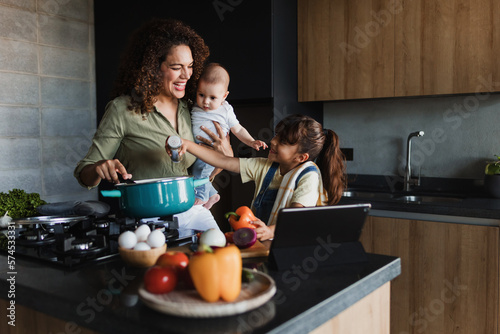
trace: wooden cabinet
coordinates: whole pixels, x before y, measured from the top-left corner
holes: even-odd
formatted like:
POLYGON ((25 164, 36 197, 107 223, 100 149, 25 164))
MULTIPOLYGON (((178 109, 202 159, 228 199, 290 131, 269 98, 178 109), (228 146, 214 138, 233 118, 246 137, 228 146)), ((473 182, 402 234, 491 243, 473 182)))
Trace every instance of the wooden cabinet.
POLYGON ((500 33, 499 29, 500 11, 500 2, 496 0, 465 1, 461 0, 431 1, 427 0, 404 1, 401 13, 395 16, 395 96, 403 96, 491 92, 491 83, 500 80, 500 63, 497 58, 500 48, 500 33))
POLYGON ((334 333, 351 334, 365 333, 376 334, 390 334, 390 326, 389 322, 390 316, 390 282, 388 282, 351 306, 336 316, 310 332, 310 334, 330 334, 334 333))
POLYGON ((391 283, 391 333, 498 333, 499 301, 499 227, 493 227, 376 217, 369 217, 362 234, 362 243, 368 252, 397 256, 401 258, 402 274, 391 283))
POLYGON ((298 95, 299 101, 314 101, 344 99, 353 99, 373 97, 385 97, 394 95, 394 20, 385 20, 377 16, 383 9, 388 7, 392 0, 375 0, 368 2, 361 0, 298 0, 298 95))
POLYGON ((468 1, 460 0, 433 1, 429 0, 400 1, 396 0, 373 0, 368 2, 357 0, 298 0, 298 19, 299 101, 310 101, 387 97, 490 92, 499 90, 496 84, 500 79, 500 62, 496 59, 500 49, 500 2, 493 0, 468 1))
MULTIPOLYGON (((65 321, 37 311, 25 306, 16 303, 15 308, 15 315, 16 317, 15 326, 9 325, 8 320, 3 319, 0 323, 0 333, 7 334, 45 333, 67 333, 90 334, 99 334, 98 332, 82 327, 71 321, 65 321)), ((0 299, 0 308, 5 311, 10 305, 3 295, 0 299)))

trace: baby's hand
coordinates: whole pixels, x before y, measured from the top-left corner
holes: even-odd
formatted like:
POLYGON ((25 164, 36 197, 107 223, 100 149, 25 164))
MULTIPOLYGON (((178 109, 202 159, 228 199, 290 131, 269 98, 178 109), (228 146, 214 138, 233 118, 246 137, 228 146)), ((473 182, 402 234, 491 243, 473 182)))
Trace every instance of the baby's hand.
POLYGON ((258 140, 254 140, 251 144, 250 146, 256 150, 259 151, 260 147, 262 147, 264 149, 268 148, 267 144, 265 142, 258 140))

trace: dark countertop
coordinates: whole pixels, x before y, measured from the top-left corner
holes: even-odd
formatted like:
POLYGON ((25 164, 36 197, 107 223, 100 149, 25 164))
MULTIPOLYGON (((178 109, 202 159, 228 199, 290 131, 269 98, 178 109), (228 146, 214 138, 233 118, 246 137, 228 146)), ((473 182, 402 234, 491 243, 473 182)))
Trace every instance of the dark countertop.
MULTIPOLYGON (((500 199, 492 197, 486 192, 480 180, 429 178, 422 178, 420 186, 414 187, 410 194, 414 195, 455 197, 460 199, 460 201, 426 203, 406 203, 401 201, 377 199, 372 199, 349 197, 343 197, 339 204, 372 203, 372 210, 378 210, 419 213, 439 215, 456 216, 477 218, 500 219, 500 199)), ((399 195, 406 194, 402 190, 401 180, 392 178, 388 176, 370 175, 351 175, 349 181, 348 190, 354 191, 391 193, 399 195)))
MULTIPOLYGON (((268 270, 266 262, 260 262, 256 259, 246 260, 245 266, 251 266, 267 272, 277 283, 277 293, 269 302, 254 310, 237 316, 208 319, 189 319, 170 316, 151 310, 137 298, 136 292, 146 269, 128 267, 119 257, 97 264, 70 271, 37 263, 26 259, 16 258, 15 269, 15 305, 23 305, 33 309, 102 333, 234 333, 303 333, 308 332, 330 319, 400 274, 401 268, 399 258, 381 255, 368 254, 369 262, 363 263, 322 268, 309 273, 302 270, 283 272, 268 270)), ((3 292, 0 298, 7 299, 9 271, 7 267, 7 255, 0 254, 0 286, 3 292)), ((18 317, 15 322, 24 321, 18 317)))
POLYGON ((373 200, 358 198, 351 198, 343 197, 339 203, 340 204, 369 203, 372 205, 372 210, 398 211, 452 216, 456 216, 493 219, 500 219, 500 199, 486 198, 475 198, 477 197, 465 198, 458 202, 417 203, 407 203, 399 201, 381 200, 373 200))

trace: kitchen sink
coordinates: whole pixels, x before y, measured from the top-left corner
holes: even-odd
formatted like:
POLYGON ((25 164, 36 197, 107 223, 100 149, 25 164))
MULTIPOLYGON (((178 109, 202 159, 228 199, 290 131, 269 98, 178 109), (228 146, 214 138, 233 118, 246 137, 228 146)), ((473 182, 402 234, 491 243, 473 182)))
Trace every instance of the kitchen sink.
POLYGON ((460 202, 464 199, 455 197, 435 196, 422 196, 408 195, 404 195, 406 196, 396 197, 395 200, 400 201, 407 203, 447 203, 460 202))
POLYGON ((355 198, 370 199, 386 200, 394 198, 394 194, 390 193, 375 192, 355 191, 349 191, 349 190, 343 192, 343 197, 355 198))
POLYGON ((378 192, 360 191, 352 190, 348 190, 343 192, 343 197, 349 198, 353 198, 365 200, 380 201, 388 201, 408 203, 457 203, 463 201, 463 198, 458 197, 442 196, 416 195, 404 195, 400 193, 378 192))

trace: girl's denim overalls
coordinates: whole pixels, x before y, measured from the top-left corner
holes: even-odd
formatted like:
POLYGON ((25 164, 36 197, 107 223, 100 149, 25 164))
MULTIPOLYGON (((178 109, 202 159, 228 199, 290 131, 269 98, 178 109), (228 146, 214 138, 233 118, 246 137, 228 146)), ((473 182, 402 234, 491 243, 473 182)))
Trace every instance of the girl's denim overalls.
MULTIPOLYGON (((273 162, 266 175, 263 182, 259 192, 253 204, 255 211, 255 216, 267 224, 274 205, 277 195, 279 189, 268 189, 269 186, 276 172, 279 167, 279 163, 273 162)), ((309 166, 302 171, 296 179, 295 188, 296 188, 301 177, 307 173, 313 171, 319 172, 315 166, 309 166)))

